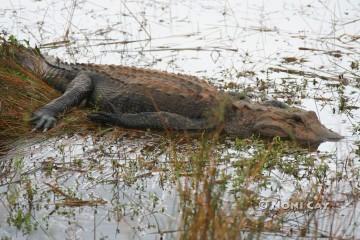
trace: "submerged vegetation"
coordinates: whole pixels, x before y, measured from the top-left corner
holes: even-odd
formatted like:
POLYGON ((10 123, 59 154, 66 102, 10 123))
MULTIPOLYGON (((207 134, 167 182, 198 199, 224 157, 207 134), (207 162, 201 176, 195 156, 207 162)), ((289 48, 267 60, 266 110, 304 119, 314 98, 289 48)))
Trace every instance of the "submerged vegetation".
POLYGON ((67 219, 72 227, 79 207, 82 212, 90 215, 93 220, 106 216, 106 222, 98 222, 93 231, 103 224, 116 223, 110 227, 116 232, 107 232, 107 236, 116 233, 120 237, 125 228, 133 228, 141 236, 144 231, 169 239, 175 238, 186 239, 233 239, 238 237, 261 238, 272 235, 333 237, 343 235, 343 230, 329 230, 328 225, 340 226, 335 217, 324 219, 322 215, 333 216, 345 210, 344 200, 333 198, 335 192, 340 191, 352 195, 353 200, 348 203, 356 205, 357 193, 336 187, 342 181, 359 178, 359 172, 357 168, 350 172, 334 172, 329 161, 333 156, 328 154, 311 154, 303 149, 298 149, 276 138, 268 145, 257 139, 239 140, 234 141, 210 139, 205 136, 199 139, 189 139, 184 145, 184 139, 152 138, 153 145, 146 141, 134 146, 129 149, 120 143, 129 143, 135 140, 122 137, 111 140, 107 137, 89 138, 84 141, 82 137, 72 136, 69 141, 87 147, 67 146, 57 139, 40 144, 42 151, 53 151, 46 159, 34 157, 27 159, 21 155, 13 159, 7 177, 0 180, 4 190, 3 194, 8 210, 7 222, 27 235, 36 229, 44 233, 50 232, 59 217, 67 219), (179 203, 173 210, 167 205, 168 200, 179 203), (175 187, 177 194, 164 199, 175 187), (180 218, 172 218, 179 214, 180 218))

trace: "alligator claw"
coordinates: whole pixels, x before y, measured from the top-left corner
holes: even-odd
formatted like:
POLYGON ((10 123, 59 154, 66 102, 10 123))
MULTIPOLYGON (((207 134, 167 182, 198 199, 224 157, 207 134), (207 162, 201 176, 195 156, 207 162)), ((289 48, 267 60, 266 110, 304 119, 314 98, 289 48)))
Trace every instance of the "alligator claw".
POLYGON ((34 115, 30 118, 30 122, 33 122, 37 120, 38 118, 39 120, 39 115, 32 114, 34 115))

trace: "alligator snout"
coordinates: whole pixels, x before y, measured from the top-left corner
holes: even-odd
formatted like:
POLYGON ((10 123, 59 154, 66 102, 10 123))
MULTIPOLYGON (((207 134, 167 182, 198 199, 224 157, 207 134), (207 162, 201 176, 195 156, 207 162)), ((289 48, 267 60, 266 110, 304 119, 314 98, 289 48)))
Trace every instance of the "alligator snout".
POLYGON ((282 138, 294 140, 302 144, 311 145, 315 145, 327 141, 337 141, 343 138, 341 135, 325 127, 319 120, 315 112, 311 111, 306 111, 298 109, 294 112, 284 112, 284 111, 271 108, 271 109, 264 113, 262 117, 257 119, 256 123, 254 125, 254 133, 266 137, 273 137, 278 136, 282 138))
POLYGON ((344 138, 344 137, 337 133, 331 130, 324 127, 324 128, 323 132, 319 135, 322 136, 322 142, 329 141, 338 141, 344 138))

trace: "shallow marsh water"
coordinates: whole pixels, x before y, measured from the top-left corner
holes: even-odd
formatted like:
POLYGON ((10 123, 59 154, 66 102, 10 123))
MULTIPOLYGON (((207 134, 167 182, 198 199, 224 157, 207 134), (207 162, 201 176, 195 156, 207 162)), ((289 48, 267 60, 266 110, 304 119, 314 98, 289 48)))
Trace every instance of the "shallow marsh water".
POLYGON ((220 88, 241 91, 245 90, 256 100, 274 98, 316 112, 325 125, 346 137, 342 142, 321 144, 316 153, 278 149, 279 155, 256 141, 223 140, 209 149, 199 140, 188 138, 184 141, 145 131, 131 138, 126 134, 114 139, 107 135, 101 137, 77 135, 55 138, 40 142, 26 141, 12 150, 5 158, 10 168, 5 178, 1 179, 0 236, 16 239, 117 239, 157 239, 192 238, 185 232, 195 231, 192 226, 202 229, 205 222, 200 221, 203 207, 209 200, 201 194, 210 192, 211 201, 219 204, 211 221, 213 229, 220 218, 234 234, 251 237, 251 232, 259 232, 261 237, 336 237, 359 238, 357 200, 359 188, 360 132, 359 100, 360 74, 359 70, 360 52, 360 3, 356 1, 249 1, 188 1, 84 1, 25 1, 5 0, 0 8, 0 24, 3 30, 40 47, 44 51, 70 62, 89 62, 138 66, 191 74, 206 78, 220 88), (287 209, 283 203, 316 201, 334 206, 326 209, 287 209), (262 171, 256 178, 243 169, 254 169, 253 162, 261 162, 262 171), (247 208, 238 207, 245 202, 256 202, 247 208), (254 223, 255 219, 263 221, 261 227, 254 223), (204 147, 210 154, 204 155, 204 147), (252 219, 245 223, 240 219, 252 219))

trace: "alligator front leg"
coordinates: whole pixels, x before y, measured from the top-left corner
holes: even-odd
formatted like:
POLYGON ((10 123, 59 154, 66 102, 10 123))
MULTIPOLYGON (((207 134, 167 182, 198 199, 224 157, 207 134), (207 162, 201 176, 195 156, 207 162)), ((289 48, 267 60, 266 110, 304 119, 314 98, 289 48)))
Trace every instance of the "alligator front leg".
POLYGON ((91 79, 88 73, 84 72, 80 72, 69 84, 66 89, 63 95, 47 104, 43 107, 33 113, 31 120, 35 126, 33 131, 42 129, 45 131, 54 126, 56 121, 56 117, 60 114, 68 110, 72 107, 78 105, 84 99, 89 95, 93 88, 91 79))
POLYGON ((103 112, 94 113, 89 115, 90 120, 97 122, 108 124, 117 125, 124 127, 131 128, 148 129, 162 129, 185 130, 206 130, 215 128, 215 124, 210 123, 207 119, 192 119, 173 113, 159 111, 161 112, 147 112, 131 114, 129 113, 119 114, 115 114, 103 112))

